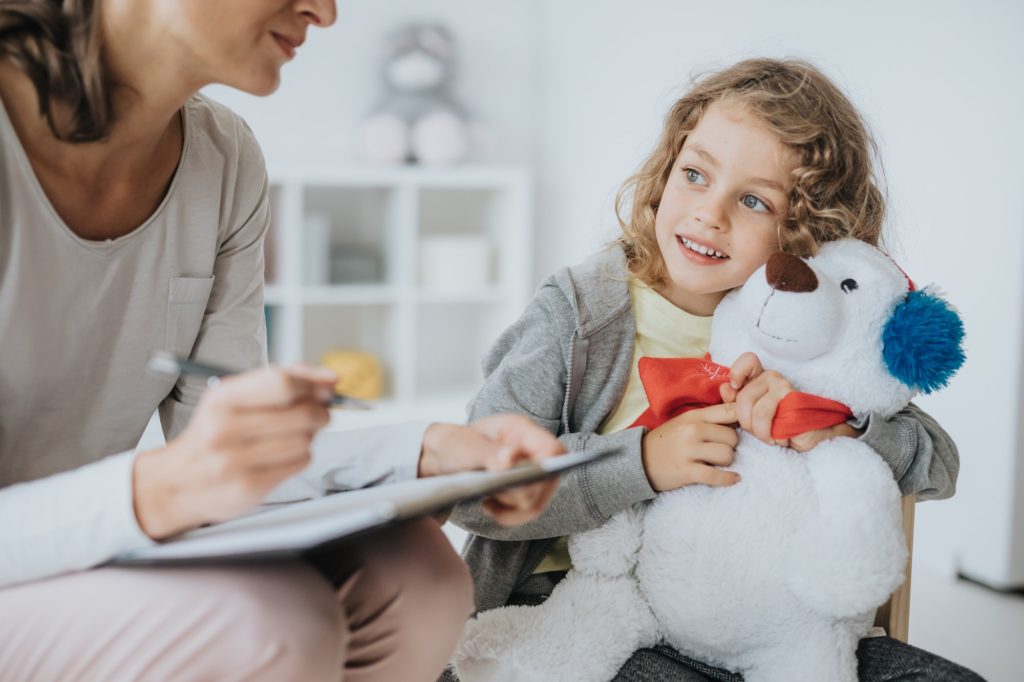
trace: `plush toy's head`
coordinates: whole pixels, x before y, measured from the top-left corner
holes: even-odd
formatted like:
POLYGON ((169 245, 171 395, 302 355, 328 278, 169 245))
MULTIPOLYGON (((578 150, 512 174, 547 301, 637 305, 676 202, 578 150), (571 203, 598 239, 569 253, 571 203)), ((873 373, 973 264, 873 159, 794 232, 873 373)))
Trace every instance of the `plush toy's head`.
POLYGON ((392 89, 406 93, 426 93, 438 91, 446 84, 452 69, 454 48, 452 38, 446 29, 440 25, 416 23, 403 27, 391 34, 386 42, 385 69, 385 79, 392 89))
POLYGON ((898 412, 917 392, 930 392, 944 386, 963 363, 963 322, 954 310, 932 291, 916 291, 908 278, 887 255, 860 240, 846 239, 823 245, 815 257, 804 259, 780 253, 752 275, 744 286, 725 297, 714 314, 710 352, 714 361, 730 366, 743 351, 756 352, 764 367, 777 370, 799 390, 843 402, 859 417, 872 412, 887 416, 898 412))

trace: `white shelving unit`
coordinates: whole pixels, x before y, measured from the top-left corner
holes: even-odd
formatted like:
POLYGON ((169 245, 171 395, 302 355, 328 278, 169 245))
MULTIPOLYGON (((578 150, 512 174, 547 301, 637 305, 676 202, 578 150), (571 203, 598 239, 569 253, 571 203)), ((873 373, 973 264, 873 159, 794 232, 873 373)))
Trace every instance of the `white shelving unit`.
POLYGON ((271 177, 272 224, 267 244, 267 308, 271 360, 278 363, 318 362, 325 351, 335 349, 362 350, 376 355, 384 371, 384 404, 414 413, 426 405, 461 404, 480 386, 480 356, 498 334, 520 314, 530 297, 530 255, 532 251, 532 184, 529 172, 519 167, 464 167, 437 169, 415 167, 287 169, 271 177), (421 251, 453 244, 485 252, 483 268, 479 257, 463 258, 449 248, 452 262, 434 259, 432 267, 421 268, 421 251))

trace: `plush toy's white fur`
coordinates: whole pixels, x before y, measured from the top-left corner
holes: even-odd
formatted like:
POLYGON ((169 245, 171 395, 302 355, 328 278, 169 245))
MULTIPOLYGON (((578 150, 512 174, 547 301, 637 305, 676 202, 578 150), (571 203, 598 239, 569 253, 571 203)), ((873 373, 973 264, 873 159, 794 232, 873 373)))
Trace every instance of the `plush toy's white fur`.
MULTIPOLYGON (((610 680, 633 651, 662 641, 701 661, 743 673, 748 682, 804 680, 856 681, 856 644, 871 628, 874 611, 901 582, 907 554, 901 529, 900 496, 890 468, 866 445, 849 437, 825 441, 806 454, 766 444, 742 431, 732 468, 743 477, 732 487, 687 486, 616 515, 601 528, 569 538, 573 568, 544 604, 537 607, 508 607, 483 613, 469 623, 454 659, 460 680, 610 680)), ((814 291, 797 293, 772 289, 762 268, 739 290, 727 296, 715 311, 710 351, 714 361, 729 367, 742 352, 755 351, 766 368, 778 370, 798 390, 844 402, 856 414, 892 415, 909 402, 914 391, 889 374, 882 356, 882 330, 895 307, 906 295, 909 281, 887 256, 860 241, 846 240, 825 245, 807 262, 819 281, 814 291)))

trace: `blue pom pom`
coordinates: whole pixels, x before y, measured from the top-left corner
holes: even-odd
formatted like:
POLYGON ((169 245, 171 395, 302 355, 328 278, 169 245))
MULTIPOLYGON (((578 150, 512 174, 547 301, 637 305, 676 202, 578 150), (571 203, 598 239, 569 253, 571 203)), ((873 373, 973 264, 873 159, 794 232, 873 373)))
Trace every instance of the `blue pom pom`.
POLYGON ((947 385, 948 381, 962 365, 965 359, 962 343, 964 336, 964 327, 961 318, 944 300, 926 291, 912 291, 894 310, 883 331, 883 354, 886 365, 891 374, 907 386, 925 393, 930 393, 947 385))

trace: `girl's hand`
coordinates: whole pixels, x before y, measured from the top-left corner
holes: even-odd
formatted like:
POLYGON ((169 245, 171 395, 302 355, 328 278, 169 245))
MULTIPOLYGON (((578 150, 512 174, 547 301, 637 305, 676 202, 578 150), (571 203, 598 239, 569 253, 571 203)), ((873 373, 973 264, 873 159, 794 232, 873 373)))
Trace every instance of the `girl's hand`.
MULTIPOLYGON (((425 433, 418 473, 420 477, 477 469, 497 470, 508 468, 524 460, 537 460, 566 452, 565 448, 553 435, 522 415, 504 414, 483 418, 465 426, 449 424, 432 424, 425 433)), ((503 491, 483 501, 483 508, 500 524, 506 526, 517 525, 536 519, 544 510, 556 491, 559 478, 554 476, 543 481, 503 491)))
POLYGON ((737 416, 741 428, 753 434, 765 443, 788 447, 802 453, 807 452, 824 440, 841 436, 857 438, 862 432, 844 423, 836 426, 807 432, 786 440, 778 441, 771 437, 771 426, 779 404, 786 395, 794 390, 793 386, 777 372, 764 370, 758 357, 752 352, 741 354, 730 369, 730 383, 722 385, 720 391, 724 402, 735 401, 737 406, 737 416))
POLYGON ((724 402, 736 402, 736 414, 740 427, 764 442, 770 444, 780 444, 771 437, 772 422, 779 404, 786 395, 794 390, 792 385, 776 371, 771 370, 765 371, 758 357, 753 353, 748 352, 742 354, 734 363, 730 369, 730 382, 721 386, 720 392, 724 402))
POLYGON ((727 403, 691 410, 664 423, 644 435, 642 442, 642 458, 645 471, 653 489, 660 492, 695 483, 717 486, 732 485, 740 480, 739 474, 718 468, 730 465, 734 459, 738 436, 734 426, 736 422, 736 403, 727 403))
POLYGON ((135 511, 140 526, 151 538, 162 539, 193 527, 232 518, 260 503, 267 493, 279 483, 302 470, 310 460, 310 444, 316 432, 329 421, 327 402, 337 376, 328 370, 299 366, 288 369, 263 368, 226 378, 203 394, 189 423, 181 435, 162 448, 140 454, 134 463, 133 486, 135 511))
POLYGON ((859 438, 863 432, 844 423, 831 427, 804 433, 779 443, 781 445, 802 453, 808 452, 821 442, 832 438, 841 437, 859 438))

